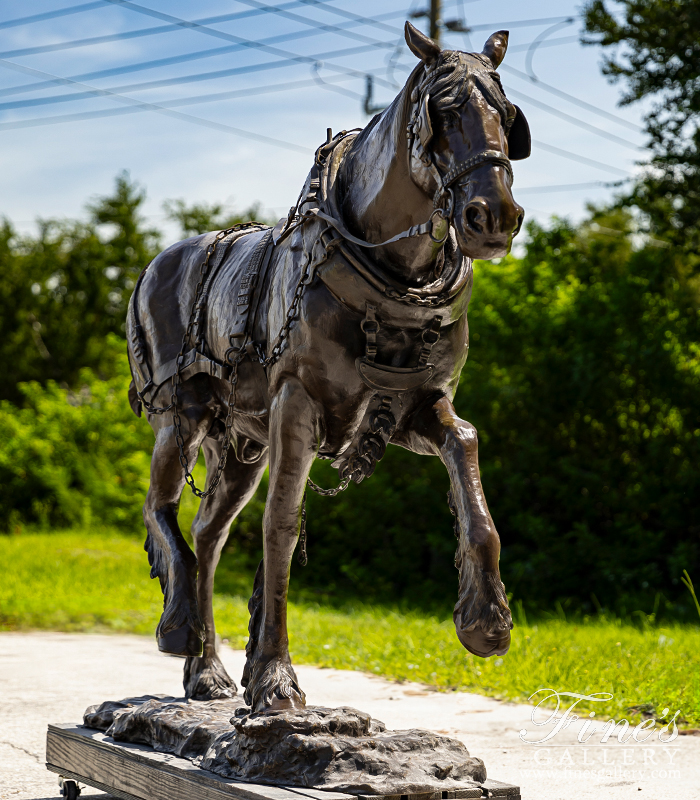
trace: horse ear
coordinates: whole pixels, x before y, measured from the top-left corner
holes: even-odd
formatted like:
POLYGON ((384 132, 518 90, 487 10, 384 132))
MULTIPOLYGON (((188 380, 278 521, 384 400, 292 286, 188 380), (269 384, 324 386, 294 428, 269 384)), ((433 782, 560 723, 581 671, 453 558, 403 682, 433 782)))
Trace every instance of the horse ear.
POLYGON ((408 21, 405 22, 405 37, 407 45, 416 56, 427 64, 433 63, 438 57, 441 51, 440 46, 433 40, 418 30, 408 21))
POLYGON ((488 39, 483 48, 482 54, 490 59, 495 69, 497 69, 503 60, 507 51, 509 36, 509 31, 502 30, 495 33, 488 39))

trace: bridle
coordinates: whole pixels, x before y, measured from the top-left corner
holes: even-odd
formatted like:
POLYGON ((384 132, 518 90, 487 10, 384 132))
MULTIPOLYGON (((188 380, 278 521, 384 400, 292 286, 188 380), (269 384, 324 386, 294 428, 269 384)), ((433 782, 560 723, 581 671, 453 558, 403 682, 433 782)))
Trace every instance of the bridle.
MULTIPOLYGON (((290 212, 289 223, 276 238, 276 242, 288 234, 293 228, 311 218, 316 217, 328 223, 347 241, 364 248, 377 248, 386 246, 405 239, 426 235, 437 245, 443 245, 448 239, 450 227, 454 222, 455 202, 453 184, 485 164, 504 167, 513 182, 513 173, 510 159, 506 153, 492 149, 486 149, 456 163, 443 175, 437 166, 433 154, 428 145, 433 136, 428 109, 429 89, 438 73, 449 68, 444 67, 427 71, 420 86, 414 87, 409 96, 411 101, 410 120, 407 126, 407 151, 409 172, 415 181, 411 162, 414 158, 428 170, 437 186, 433 199, 433 210, 427 222, 414 226, 380 243, 371 243, 357 237, 348 231, 343 222, 319 208, 311 208, 296 217, 296 224, 291 224, 294 215, 290 212), (445 226, 444 235, 439 237, 435 235, 436 228, 445 226)), ((315 167, 322 172, 332 151, 350 132, 342 131, 333 138, 329 128, 327 141, 316 150, 315 167)))
POLYGON ((507 154, 499 150, 487 149, 476 153, 456 163, 443 175, 438 168, 429 145, 433 137, 433 132, 429 112, 429 91, 437 75, 452 68, 444 66, 440 68, 428 69, 421 84, 413 88, 410 96, 412 107, 407 128, 407 145, 409 165, 409 172, 415 181, 412 162, 418 162, 429 171, 437 187, 433 197, 433 212, 430 219, 437 215, 441 215, 447 224, 447 230, 442 240, 436 240, 431 231, 430 236, 433 241, 440 243, 445 241, 449 232, 449 226, 453 224, 455 202, 452 186, 462 178, 485 164, 504 167, 513 183, 513 173, 510 159, 507 154), (442 209, 445 201, 447 206, 442 209))

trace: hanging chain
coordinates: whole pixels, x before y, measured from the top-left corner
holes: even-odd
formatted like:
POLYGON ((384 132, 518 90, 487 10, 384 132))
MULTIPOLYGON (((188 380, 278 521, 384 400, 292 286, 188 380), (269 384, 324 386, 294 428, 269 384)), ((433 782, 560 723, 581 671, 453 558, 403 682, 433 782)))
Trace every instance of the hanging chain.
POLYGON ((299 540, 299 553, 297 559, 299 564, 304 567, 308 564, 308 559, 306 546, 307 542, 306 527, 306 490, 305 489, 302 500, 301 513, 301 520, 299 540))
POLYGON ((139 400, 143 406, 146 410, 148 414, 156 415, 160 415, 166 413, 164 412, 170 411, 172 407, 172 402, 168 406, 162 407, 156 407, 145 398, 142 393, 137 391, 137 396, 139 400))
POLYGON ((311 257, 307 256, 304 270, 295 290, 293 298, 286 315, 285 321, 280 330, 268 357, 264 358, 260 358, 260 364, 266 369, 277 361, 282 354, 292 326, 297 318, 300 303, 306 288, 310 281, 311 267, 311 257))
POLYGON ((313 490, 313 491, 322 496, 335 496, 349 487, 350 479, 351 478, 347 477, 342 479, 339 485, 333 488, 328 489, 324 489, 316 484, 309 478, 307 480, 307 486, 313 490))

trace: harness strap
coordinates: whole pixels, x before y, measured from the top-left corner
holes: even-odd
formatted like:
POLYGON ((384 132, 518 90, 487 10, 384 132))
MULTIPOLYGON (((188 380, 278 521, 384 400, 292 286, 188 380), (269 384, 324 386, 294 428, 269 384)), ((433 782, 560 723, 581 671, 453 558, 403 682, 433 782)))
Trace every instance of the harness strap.
POLYGON ((221 241, 217 247, 196 308, 192 342, 195 348, 199 349, 203 340, 204 332, 204 321, 208 300, 208 295, 213 279, 222 263, 231 243, 240 236, 238 232, 232 232, 221 241))
POLYGON ((366 338, 366 351, 365 360, 369 363, 374 363, 376 358, 377 350, 377 336, 380 326, 376 318, 376 307, 368 302, 366 305, 366 313, 365 318, 361 324, 361 328, 365 334, 366 338))
POLYGON ((268 229, 260 240, 247 264, 239 289, 236 306, 237 315, 235 325, 229 336, 231 347, 237 347, 233 340, 244 338, 247 331, 250 312, 256 288, 259 284, 261 275, 264 279, 264 267, 266 268, 270 259, 273 241, 273 229, 268 229))
MULTIPOLYGON (((225 381, 230 375, 232 367, 205 356, 194 348, 184 354, 181 365, 180 374, 182 381, 197 373, 205 373, 225 381)), ((177 357, 157 367, 153 374, 152 383, 154 387, 159 387, 173 376, 177 370, 177 357)))
POLYGON ((370 243, 355 236, 349 232, 343 223, 317 208, 313 208, 303 214, 304 218, 315 217, 323 220, 331 225, 348 241, 361 247, 370 248, 376 248, 385 246, 401 240, 427 234, 437 243, 442 243, 446 240, 449 230, 448 225, 445 235, 441 240, 433 237, 434 224, 433 219, 436 215, 447 221, 442 209, 436 208, 427 222, 412 227, 383 242, 377 243, 370 243))
POLYGON ((450 186, 460 178, 481 166, 488 163, 505 168, 513 182, 513 173, 509 157, 503 152, 496 150, 485 150, 459 162, 451 167, 444 176, 440 176, 439 172, 435 170, 440 179, 438 182, 438 188, 434 196, 434 205, 436 206, 440 202, 443 195, 450 186))
POLYGON ((433 346, 440 339, 440 329, 442 321, 442 316, 435 316, 429 328, 425 329, 422 334, 423 346, 420 351, 418 362, 419 366, 423 366, 427 365, 433 346))

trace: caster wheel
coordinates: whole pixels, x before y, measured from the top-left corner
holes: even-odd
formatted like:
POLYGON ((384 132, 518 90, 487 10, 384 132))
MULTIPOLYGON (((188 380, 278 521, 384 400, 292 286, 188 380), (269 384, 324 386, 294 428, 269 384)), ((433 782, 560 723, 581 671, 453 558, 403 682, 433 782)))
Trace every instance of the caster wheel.
POLYGON ((61 793, 66 800, 78 800, 81 791, 78 785, 75 781, 68 779, 63 779, 61 782, 61 793))

